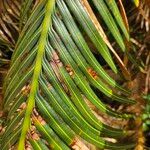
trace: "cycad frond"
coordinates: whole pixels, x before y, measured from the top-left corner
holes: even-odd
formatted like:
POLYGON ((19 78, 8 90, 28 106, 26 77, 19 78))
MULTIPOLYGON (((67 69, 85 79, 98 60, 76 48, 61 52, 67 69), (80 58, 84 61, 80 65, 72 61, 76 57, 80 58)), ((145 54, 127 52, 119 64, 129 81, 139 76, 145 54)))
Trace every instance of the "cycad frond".
POLYGON ((112 88, 116 88, 125 95, 130 93, 116 83, 106 72, 101 65, 96 59, 82 33, 87 35, 99 53, 104 59, 113 71, 117 73, 117 68, 112 58, 109 48, 113 49, 100 24, 98 17, 91 11, 99 25, 95 24, 90 12, 94 6, 98 11, 98 15, 102 17, 107 26, 107 30, 109 30, 120 48, 122 53, 126 51, 124 39, 129 40, 129 35, 124 25, 118 8, 114 0, 109 2, 102 0, 100 1, 92 0, 90 5, 87 0, 42 0, 33 11, 30 17, 26 23, 20 35, 13 54, 11 63, 11 67, 6 77, 4 87, 4 101, 3 105, 5 112, 9 111, 6 126, 6 130, 2 138, 1 150, 8 149, 14 145, 20 150, 24 149, 27 143, 30 143, 34 149, 61 149, 66 150, 71 148, 79 137, 100 148, 104 148, 114 150, 131 148, 135 145, 131 143, 128 145, 108 142, 102 138, 106 136, 115 137, 125 136, 127 132, 113 128, 101 122, 93 113, 86 103, 84 97, 85 97, 102 112, 118 118, 128 118, 133 116, 126 114, 117 113, 110 108, 97 96, 92 87, 97 89, 112 100, 116 100, 120 103, 131 104, 135 104, 134 100, 128 99, 124 96, 114 93, 112 88), (113 17, 111 13, 115 11, 117 17, 113 17), (42 116, 43 122, 37 117, 42 116), (36 138, 32 135, 36 133, 36 138), (32 133, 32 126, 34 130, 32 133))

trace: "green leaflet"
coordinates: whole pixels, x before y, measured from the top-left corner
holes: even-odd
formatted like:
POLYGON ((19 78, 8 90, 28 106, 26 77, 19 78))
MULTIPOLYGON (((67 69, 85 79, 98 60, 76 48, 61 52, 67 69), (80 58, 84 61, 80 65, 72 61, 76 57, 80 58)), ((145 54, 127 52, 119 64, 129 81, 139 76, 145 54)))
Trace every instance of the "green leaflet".
POLYGON ((115 23, 113 18, 106 5, 104 1, 105 0, 98 0, 98 1, 96 0, 92 0, 95 6, 98 10, 107 26, 111 32, 113 36, 116 40, 120 47, 122 51, 125 51, 125 45, 123 41, 122 37, 115 23))
POLYGON ((30 143, 31 144, 33 149, 36 150, 49 150, 47 146, 42 142, 44 141, 38 140, 38 141, 31 139, 29 139, 30 143))
POLYGON ((113 14, 113 15, 117 22, 120 27, 120 28, 124 34, 127 40, 129 40, 129 34, 125 26, 121 16, 119 10, 115 1, 116 0, 105 0, 105 1, 111 10, 113 14))
POLYGON ((12 118, 14 119, 9 120, 8 124, 7 122, 7 127, 5 133, 2 137, 2 140, 4 140, 8 138, 11 133, 12 131, 13 133, 14 128, 18 125, 24 114, 24 111, 21 112, 17 114, 14 115, 16 116, 12 118))
POLYGON ((27 71, 25 70, 29 70, 29 68, 32 64, 34 61, 36 54, 37 48, 33 48, 31 52, 28 56, 29 57, 24 58, 23 60, 17 68, 17 70, 15 69, 13 69, 17 71, 13 74, 13 76, 6 89, 5 98, 11 90, 15 88, 17 82, 20 81, 20 77, 21 78, 23 73, 27 71))
POLYGON ((10 146, 11 145, 12 145, 17 141, 18 137, 19 136, 21 132, 21 128, 20 127, 16 129, 10 134, 9 138, 6 139, 6 140, 1 147, 1 150, 8 150, 10 146))
POLYGON ((19 91, 20 93, 20 89, 24 88, 23 87, 29 79, 31 79, 32 74, 33 76, 33 67, 29 70, 30 71, 26 73, 28 74, 23 75, 20 79, 20 81, 11 92, 10 94, 6 95, 6 97, 4 97, 5 102, 4 100, 5 103, 4 104, 5 109, 7 109, 11 106, 8 106, 11 104, 18 93, 19 91))
POLYGON ((20 54, 21 50, 19 50, 19 46, 22 46, 23 42, 24 44, 23 40, 28 41, 29 41, 29 36, 31 36, 34 32, 35 31, 37 30, 37 26, 38 28, 41 24, 42 19, 43 20, 42 16, 43 17, 45 10, 44 12, 44 7, 46 4, 46 0, 44 0, 40 3, 39 4, 32 13, 30 17, 24 27, 21 33, 16 45, 16 49, 14 53, 13 52, 12 60, 11 58, 12 63, 11 66, 14 63, 19 54, 20 54))
POLYGON ((58 150, 65 150, 63 149, 68 150, 70 150, 70 148, 64 144, 64 143, 56 134, 47 124, 43 125, 41 125, 39 121, 36 121, 35 126, 36 124, 36 127, 41 134, 42 134, 45 139, 46 140, 48 141, 48 145, 49 145, 51 149, 58 150))
POLYGON ((31 6, 33 2, 33 0, 25 0, 22 5, 20 17, 20 29, 21 29, 23 25, 27 20, 30 15, 31 11, 31 6))
POLYGON ((48 121, 49 126, 54 130, 57 135, 59 135, 60 138, 63 139, 63 140, 68 146, 71 145, 75 137, 75 135, 73 131, 71 130, 70 129, 64 122, 56 113, 48 103, 39 95, 38 96, 36 99, 36 103, 39 109, 39 110, 44 118, 45 118, 46 121, 48 121))
POLYGON ((8 115, 8 120, 13 114, 19 107, 23 102, 26 102, 24 101, 28 98, 26 96, 21 93, 21 94, 18 95, 16 100, 13 104, 13 105, 10 109, 8 115))
POLYGON ((25 56, 31 51, 31 47, 33 47, 39 39, 39 32, 41 32, 41 23, 43 19, 44 13, 45 12, 43 8, 44 8, 44 5, 46 5, 46 0, 43 0, 36 8, 33 12, 32 14, 25 25, 25 26, 22 31, 16 45, 16 48, 13 54, 11 61, 11 67, 6 77, 7 81, 6 79, 4 86, 4 89, 8 86, 9 80, 13 74, 14 73, 16 73, 16 70, 19 65, 22 62, 21 58, 25 55, 25 56), (17 62, 21 62, 19 63, 17 62))
POLYGON ((29 37, 25 38, 29 40, 24 41, 23 45, 21 42, 19 46, 21 46, 17 49, 16 50, 16 54, 18 54, 17 58, 15 59, 11 65, 11 67, 6 77, 7 80, 8 78, 8 81, 5 81, 4 88, 5 90, 7 86, 9 86, 10 82, 9 84, 9 78, 10 80, 12 76, 13 79, 14 76, 12 75, 16 74, 17 69, 21 62, 22 63, 23 63, 22 61, 24 55, 24 57, 30 53, 33 47, 35 50, 35 47, 34 46, 39 39, 39 37, 40 33, 39 35, 40 32, 38 28, 37 31, 31 36, 32 37, 28 39, 28 38, 29 37))

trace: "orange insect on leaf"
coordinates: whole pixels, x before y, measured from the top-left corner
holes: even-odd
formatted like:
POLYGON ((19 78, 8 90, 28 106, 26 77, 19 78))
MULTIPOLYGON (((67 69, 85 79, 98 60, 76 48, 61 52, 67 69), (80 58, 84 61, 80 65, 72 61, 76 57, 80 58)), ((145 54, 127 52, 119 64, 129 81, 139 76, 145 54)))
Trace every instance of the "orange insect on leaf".
POLYGON ((97 79, 98 77, 97 72, 96 74, 96 70, 95 72, 92 68, 88 68, 87 71, 94 79, 97 79))

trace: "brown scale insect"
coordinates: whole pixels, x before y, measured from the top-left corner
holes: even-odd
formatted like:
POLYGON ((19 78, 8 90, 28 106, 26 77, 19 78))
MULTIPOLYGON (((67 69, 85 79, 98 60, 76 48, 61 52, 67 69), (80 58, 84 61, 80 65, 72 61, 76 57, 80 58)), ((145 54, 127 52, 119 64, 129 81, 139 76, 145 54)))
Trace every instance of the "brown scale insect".
POLYGON ((62 66, 62 62, 60 60, 59 55, 58 57, 59 53, 57 52, 53 52, 53 59, 52 57, 53 61, 57 64, 57 66, 61 67, 62 66))
POLYGON ((70 76, 73 77, 74 73, 74 72, 70 65, 66 65, 66 69, 70 76))
POLYGON ((23 87, 22 91, 21 91, 24 96, 26 96, 30 93, 30 89, 31 89, 30 85, 26 85, 28 86, 23 87))
POLYGON ((47 83, 47 87, 50 91, 52 89, 52 85, 49 83, 47 83))
POLYGON ((96 70, 95 72, 92 68, 88 68, 87 71, 94 79, 97 79, 98 77, 97 72, 96 74, 96 70))
POLYGON ((45 121, 39 114, 36 110, 35 108, 34 110, 34 114, 33 112, 32 119, 33 123, 36 122, 37 119, 42 125, 44 125, 47 123, 45 121))

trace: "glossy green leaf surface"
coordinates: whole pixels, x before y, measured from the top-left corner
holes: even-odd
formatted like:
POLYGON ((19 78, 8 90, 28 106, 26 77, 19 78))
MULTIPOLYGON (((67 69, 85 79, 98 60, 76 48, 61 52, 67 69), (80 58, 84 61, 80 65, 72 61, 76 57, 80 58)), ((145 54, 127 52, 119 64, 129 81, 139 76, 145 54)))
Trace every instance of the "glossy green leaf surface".
MULTIPOLYGON (((8 114, 6 125, 6 130, 2 138, 2 149, 8 149, 15 145, 18 150, 23 150, 27 143, 35 150, 48 150, 46 149, 67 150, 71 149, 76 143, 76 141, 82 139, 102 149, 108 149, 115 150, 133 148, 135 143, 126 144, 112 143, 102 137, 110 137, 117 138, 128 135, 128 131, 117 128, 113 128, 98 118, 86 102, 88 101, 99 111, 103 114, 106 114, 117 119, 129 119, 133 115, 114 111, 105 102, 105 98, 99 97, 94 88, 111 101, 116 101, 127 105, 136 103, 135 101, 126 97, 130 93, 116 82, 106 71, 103 67, 100 60, 96 59, 93 51, 89 43, 90 40, 98 55, 101 55, 107 64, 113 72, 118 73, 118 69, 116 64, 106 42, 99 32, 89 14, 82 0, 41 0, 33 10, 21 32, 12 57, 10 70, 9 70, 4 83, 4 101, 3 105, 4 109, 8 114), (114 88, 119 93, 114 93, 114 88), (35 139, 34 133, 37 135, 35 139)), ((130 39, 121 17, 119 10, 115 1, 111 3, 107 3, 103 0, 98 1, 92 0, 92 5, 91 9, 95 8, 103 19, 112 35, 114 36, 114 40, 124 52, 125 50, 124 38, 130 39), (118 17, 113 17, 112 12, 117 13, 118 17), (120 34, 120 31, 125 34, 120 34)), ((22 19, 24 18, 31 4, 32 0, 26 0, 22 12, 22 19)))

